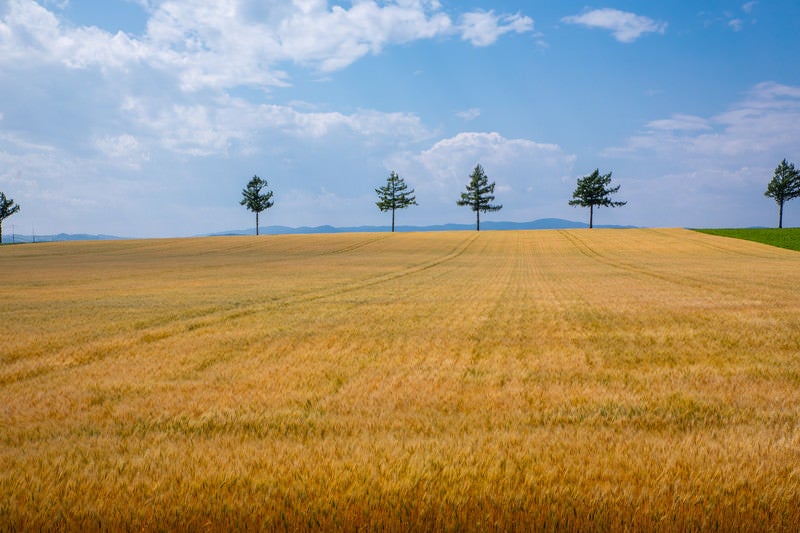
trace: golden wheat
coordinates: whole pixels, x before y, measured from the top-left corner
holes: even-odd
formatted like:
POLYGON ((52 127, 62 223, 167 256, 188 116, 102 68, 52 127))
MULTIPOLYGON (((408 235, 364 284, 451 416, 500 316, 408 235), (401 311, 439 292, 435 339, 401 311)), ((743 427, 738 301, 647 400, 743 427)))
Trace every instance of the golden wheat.
POLYGON ((795 252, 680 230, 568 231, 281 236, 45 244, 0 248, 0 530, 172 529, 385 530, 431 529, 490 530, 794 530, 800 519, 800 256, 795 252))

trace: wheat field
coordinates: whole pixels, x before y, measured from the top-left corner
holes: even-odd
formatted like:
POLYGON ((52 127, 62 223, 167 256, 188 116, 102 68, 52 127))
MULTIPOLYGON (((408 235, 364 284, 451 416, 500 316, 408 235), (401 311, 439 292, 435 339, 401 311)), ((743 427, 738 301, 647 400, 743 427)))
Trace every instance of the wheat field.
POLYGON ((595 230, 279 236, 61 243, 2 247, 0 255, 0 530, 431 530, 650 530, 793 531, 800 522, 800 253, 683 230, 595 230))

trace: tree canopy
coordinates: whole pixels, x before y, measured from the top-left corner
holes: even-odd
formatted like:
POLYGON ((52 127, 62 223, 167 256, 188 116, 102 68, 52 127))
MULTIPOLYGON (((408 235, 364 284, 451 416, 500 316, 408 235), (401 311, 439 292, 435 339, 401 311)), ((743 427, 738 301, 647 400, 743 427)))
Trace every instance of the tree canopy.
POLYGON ((2 244, 2 224, 3 220, 4 220, 20 210, 20 206, 15 204, 14 200, 6 197, 4 193, 0 192, 0 244, 2 244))
POLYGON ((408 190, 408 186, 400 176, 394 171, 392 171, 386 181, 386 185, 375 189, 379 199, 376 203, 381 212, 392 210, 392 232, 395 232, 395 211, 398 209, 403 209, 413 205, 417 205, 413 189, 408 190))
POLYGON ((782 228, 782 221, 785 202, 800 196, 800 173, 791 162, 790 164, 784 158, 781 163, 775 168, 772 180, 768 184, 767 188, 764 195, 775 200, 779 207, 779 221, 778 228, 782 228))
POLYGON ((476 231, 480 231, 480 213, 482 213, 498 211, 503 208, 501 204, 495 205, 491 204, 495 199, 494 192, 495 182, 489 183, 486 175, 481 165, 477 164, 470 176, 470 181, 466 188, 466 192, 461 193, 461 199, 457 201, 457 205, 462 206, 469 206, 476 214, 476 231))
POLYGON ((615 201, 611 200, 610 196, 618 192, 621 186, 610 187, 612 172, 604 175, 599 173, 599 169, 595 169, 591 174, 578 179, 576 188, 573 194, 573 199, 569 201, 569 205, 575 206, 590 207, 590 216, 589 227, 593 228, 593 211, 594 207, 617 207, 626 205, 627 201, 615 201))
POLYGON ((255 174, 242 191, 243 200, 239 203, 256 214, 256 235, 259 235, 259 214, 274 205, 272 198, 274 193, 270 190, 262 191, 268 186, 268 182, 255 174))

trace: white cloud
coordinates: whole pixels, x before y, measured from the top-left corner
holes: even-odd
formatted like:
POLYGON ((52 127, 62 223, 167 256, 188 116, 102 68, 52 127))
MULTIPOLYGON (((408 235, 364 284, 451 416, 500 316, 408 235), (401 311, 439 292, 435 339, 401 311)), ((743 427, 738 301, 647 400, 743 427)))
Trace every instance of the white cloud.
POLYGON ((797 157, 797 141, 800 137, 800 87, 765 82, 755 86, 738 102, 722 113, 707 117, 680 115, 647 123, 641 132, 629 138, 624 146, 605 150, 603 156, 619 159, 617 165, 629 169, 624 192, 632 197, 626 210, 631 217, 655 225, 708 226, 739 226, 743 224, 773 225, 773 207, 762 195, 775 166, 784 158, 797 157))
POLYGON ((284 67, 290 64, 308 66, 325 74, 344 68, 366 55, 380 53, 386 46, 458 34, 475 46, 488 46, 505 33, 530 31, 534 21, 519 14, 509 15, 478 11, 463 14, 457 27, 436 0, 357 1, 347 8, 321 0, 270 0, 265 3, 252 0, 221 0, 217 2, 183 2, 168 0, 157 4, 139 0, 150 14, 144 37, 136 38, 121 32, 113 34, 95 27, 71 27, 61 24, 56 15, 32 0, 9 0, 6 15, 0 22, 0 64, 29 68, 38 64, 59 63, 69 68, 123 69, 142 64, 176 76, 183 90, 196 91, 206 88, 224 89, 241 86, 271 87, 289 85, 289 77, 284 67))
POLYGON ((90 154, 81 155, 53 146, 28 141, 22 135, 2 133, 0 140, 0 181, 12 187, 14 198, 23 207, 18 220, 20 227, 42 233, 72 232, 76 233, 96 231, 129 235, 131 224, 142 224, 142 204, 137 201, 147 196, 157 186, 148 182, 141 183, 129 178, 132 168, 123 152, 130 139, 98 139, 98 148, 102 146, 113 147, 123 159, 120 166, 115 158, 94 157, 90 154), (86 225, 97 216, 106 218, 100 230, 86 225))
POLYGON ((466 121, 470 121, 480 116, 481 112, 480 108, 471 108, 456 112, 456 116, 461 119, 466 121))
POLYGON ((187 104, 170 103, 159 107, 157 103, 138 98, 128 98, 121 108, 134 124, 152 137, 157 145, 175 152, 198 156, 230 155, 232 145, 240 146, 242 151, 251 153, 256 149, 251 145, 262 136, 291 136, 301 139, 317 139, 332 135, 354 134, 367 144, 388 140, 395 144, 404 144, 429 138, 431 134, 417 115, 409 113, 360 110, 353 113, 302 111, 289 106, 266 104, 255 104, 242 99, 225 96, 201 103, 187 104))
POLYGON ((475 11, 463 15, 461 20, 460 27, 462 38, 475 46, 487 46, 493 44, 502 35, 509 32, 524 33, 533 30, 533 19, 519 14, 496 16, 493 11, 475 11))
POLYGON ((102 155, 112 159, 118 160, 131 167, 136 169, 140 168, 142 162, 149 160, 149 155, 144 149, 139 141, 133 136, 129 134, 123 134, 116 136, 106 135, 95 140, 95 147, 102 155))
POLYGON ((371 1, 353 3, 349 10, 335 5, 329 10, 325 3, 319 3, 311 10, 301 16, 296 15, 283 21, 278 32, 282 45, 282 51, 295 62, 315 65, 325 72, 341 69, 368 53, 379 53, 387 44, 399 44, 421 39, 427 39, 450 32, 452 22, 446 14, 432 10, 422 2, 405 2, 380 6, 371 1))
POLYGON ((32 142, 15 133, 9 132, 0 132, 0 147, 5 145, 9 151, 13 152, 20 151, 37 151, 45 153, 54 152, 56 148, 47 144, 32 142))
POLYGON ((386 170, 396 170, 417 190, 420 206, 418 210, 420 221, 462 220, 465 214, 462 209, 455 206, 455 200, 468 181, 468 177, 477 163, 482 165, 491 181, 495 181, 497 201, 505 206, 498 220, 530 220, 546 216, 556 216, 553 212, 542 211, 543 207, 556 201, 560 205, 567 205, 561 199, 566 197, 569 177, 572 173, 575 156, 567 153, 557 144, 541 143, 526 139, 509 139, 496 132, 464 132, 441 140, 419 152, 402 152, 394 154, 385 161, 386 170))
POLYGON ((728 28, 735 32, 739 32, 744 29, 746 24, 753 25, 757 23, 757 19, 752 17, 753 10, 757 2, 747 2, 741 6, 741 12, 749 16, 741 17, 731 11, 725 10, 720 13, 701 11, 698 15, 704 18, 704 25, 706 28, 722 24, 728 28))
POLYGON ((736 18, 728 21, 728 25, 732 30, 737 32, 742 30, 743 25, 743 21, 740 19, 736 18))
POLYGON ((711 130, 708 120, 700 117, 690 115, 676 114, 670 118, 652 121, 647 124, 647 128, 651 130, 682 131, 711 130))
POLYGON ((768 82, 755 85, 744 100, 734 105, 726 112, 707 118, 682 115, 675 115, 669 119, 658 120, 648 123, 645 131, 630 138, 624 147, 606 150, 609 155, 637 155, 653 152, 672 159, 689 157, 715 160, 720 157, 743 160, 754 155, 767 154, 774 158, 783 153, 790 153, 796 149, 797 140, 800 136, 800 88, 768 82))
POLYGON ((564 17, 562 21, 566 23, 582 25, 591 28, 597 28, 610 30, 618 42, 629 43, 633 42, 646 33, 664 33, 668 23, 657 22, 650 18, 632 13, 609 8, 588 11, 580 15, 564 17))
POLYGON ((620 199, 628 200, 628 204, 620 210, 609 210, 603 214, 604 221, 616 216, 623 220, 640 220, 655 226, 708 227, 736 227, 748 224, 769 225, 773 223, 773 211, 769 200, 762 197, 771 169, 767 166, 758 169, 746 165, 713 166, 682 170, 674 170, 667 167, 645 174, 628 173, 618 179, 614 173, 615 182, 621 184, 620 199))
POLYGON ((17 68, 29 68, 44 64, 59 63, 71 68, 84 68, 97 65, 103 68, 120 68, 144 58, 148 52, 146 46, 122 33, 111 34, 94 27, 69 28, 62 25, 54 14, 35 2, 28 0, 10 0, 5 18, 0 21, 0 65, 6 65, 17 68))

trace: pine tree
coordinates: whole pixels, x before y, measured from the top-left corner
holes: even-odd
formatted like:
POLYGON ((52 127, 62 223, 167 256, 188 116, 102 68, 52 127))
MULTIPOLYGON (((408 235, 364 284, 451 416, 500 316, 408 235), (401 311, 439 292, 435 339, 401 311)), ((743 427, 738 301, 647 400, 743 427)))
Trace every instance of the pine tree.
POLYGON ((14 205, 14 199, 7 199, 4 193, 0 192, 0 244, 2 244, 2 221, 20 210, 20 205, 14 205))
POLYGON ((792 163, 787 163, 786 159, 785 159, 775 168, 773 178, 768 184, 765 196, 774 199, 779 206, 779 223, 778 228, 782 228, 782 222, 784 206, 785 202, 800 196, 800 172, 796 169, 792 163))
POLYGON ((485 174, 482 166, 478 163, 470 176, 470 182, 466 187, 466 192, 461 193, 461 199, 457 201, 457 205, 462 206, 469 206, 476 214, 476 231, 480 231, 480 212, 493 212, 501 210, 503 205, 492 205, 491 202, 495 200, 494 191, 495 183, 488 184, 488 178, 485 174))
POLYGON ((414 189, 409 190, 407 185, 401 177, 392 170, 386 181, 386 185, 379 188, 375 189, 379 199, 376 203, 381 212, 392 210, 392 232, 395 232, 395 211, 398 209, 403 209, 413 205, 417 205, 414 193, 414 189))
POLYGON ((256 213, 256 235, 259 235, 259 213, 273 206, 274 202, 272 201, 273 193, 270 189, 263 193, 261 191, 268 186, 268 182, 255 174, 242 191, 243 198, 240 203, 249 210, 256 213))
POLYGON ((620 186, 610 187, 612 172, 605 175, 599 174, 599 169, 595 169, 590 175, 578 179, 576 189, 573 193, 573 200, 569 200, 569 205, 575 206, 590 207, 590 216, 589 227, 593 228, 593 210, 595 206, 612 207, 617 207, 626 205, 626 201, 612 201, 609 197, 619 191, 620 186))

